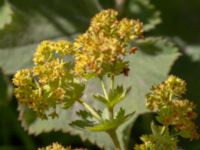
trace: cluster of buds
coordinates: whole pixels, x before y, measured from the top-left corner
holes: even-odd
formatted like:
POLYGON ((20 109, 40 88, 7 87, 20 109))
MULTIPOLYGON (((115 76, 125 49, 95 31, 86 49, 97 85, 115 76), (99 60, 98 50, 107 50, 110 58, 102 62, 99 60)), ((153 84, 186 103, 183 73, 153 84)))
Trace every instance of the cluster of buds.
POLYGON ((140 144, 139 146, 139 144, 134 147, 134 150, 178 150, 177 144, 177 140, 174 138, 169 136, 155 135, 151 134, 153 135, 143 135, 141 138, 141 139, 144 143, 145 144, 140 144))
POLYGON ((123 72, 123 70, 128 70, 128 63, 123 60, 123 57, 128 53, 126 48, 128 43, 132 40, 138 38, 142 32, 142 23, 137 20, 122 19, 121 21, 117 20, 118 13, 114 10, 111 9, 105 10, 96 15, 92 20, 91 25, 87 31, 76 39, 74 43, 70 43, 69 41, 44 41, 38 46, 33 59, 35 66, 30 69, 25 69, 17 72, 14 77, 13 82, 16 87, 15 92, 16 97, 20 103, 26 105, 38 114, 38 116, 46 120, 48 116, 57 117, 56 108, 58 104, 63 104, 67 107, 69 107, 82 96, 82 92, 84 89, 84 84, 79 82, 87 76, 84 75, 92 75, 96 76, 103 75, 110 72, 115 75, 123 72))
POLYGON ((52 143, 52 145, 50 145, 44 148, 38 148, 38 150, 71 150, 71 148, 69 147, 64 147, 60 144, 56 142, 57 143, 52 143))
POLYGON ((125 18, 121 20, 117 20, 118 13, 117 11, 110 9, 102 11, 98 14, 92 19, 91 24, 88 30, 83 34, 78 37, 75 42, 74 45, 76 51, 75 58, 76 59, 75 64, 75 74, 83 76, 101 76, 107 74, 112 74, 117 75, 123 72, 124 68, 128 68, 128 62, 124 62, 124 56, 132 52, 126 48, 130 41, 135 39, 141 36, 142 32, 142 23, 138 20, 133 20, 125 18))
POLYGON ((54 143, 53 143, 50 145, 44 148, 38 148, 38 150, 85 150, 81 148, 77 148, 73 149, 69 146, 65 147, 60 144, 56 142, 54 143))
POLYGON ((169 78, 164 82, 158 85, 153 87, 151 92, 146 96, 146 104, 149 109, 157 112, 157 121, 163 125, 166 126, 173 126, 178 134, 184 138, 197 139, 199 138, 199 134, 197 132, 197 128, 194 122, 197 116, 198 115, 194 112, 195 106, 192 101, 187 100, 183 99, 183 95, 186 91, 186 85, 185 81, 181 80, 181 79, 174 76, 169 76, 169 78))
POLYGON ((16 87, 15 90, 15 95, 19 102, 27 106, 37 113, 39 117, 43 119, 47 119, 47 116, 51 116, 53 118, 57 116, 56 110, 56 106, 60 104, 67 103, 67 100, 70 99, 69 95, 74 91, 78 83, 75 83, 73 76, 73 72, 72 68, 73 66, 70 62, 66 61, 65 57, 72 54, 72 46, 69 42, 65 41, 60 41, 56 42, 50 41, 43 41, 38 47, 33 59, 35 64, 34 68, 28 69, 24 69, 16 73, 13 79, 13 82, 16 87))

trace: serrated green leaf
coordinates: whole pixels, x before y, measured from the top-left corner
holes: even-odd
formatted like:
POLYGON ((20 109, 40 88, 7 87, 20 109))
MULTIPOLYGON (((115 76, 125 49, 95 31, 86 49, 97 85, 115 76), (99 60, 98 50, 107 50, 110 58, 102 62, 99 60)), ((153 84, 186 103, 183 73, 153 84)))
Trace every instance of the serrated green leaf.
POLYGON ((130 113, 126 115, 125 114, 125 109, 124 108, 120 108, 118 112, 117 113, 116 117, 115 118, 120 120, 124 120, 124 122, 128 120, 129 120, 130 117, 134 117, 132 116, 136 113, 134 112, 130 113))
POLYGON ((103 95, 99 94, 95 94, 94 96, 93 94, 94 99, 95 99, 101 102, 106 105, 108 105, 109 102, 108 101, 103 95))
POLYGON ((91 118, 92 116, 90 113, 84 110, 81 110, 77 112, 77 115, 81 117, 83 119, 91 118))
POLYGON ((94 123, 93 119, 92 121, 93 117, 92 114, 91 114, 88 112, 84 110, 78 110, 80 111, 76 112, 77 116, 78 116, 82 119, 80 120, 76 120, 69 124, 73 127, 78 127, 82 129, 86 127, 92 126, 94 123))
POLYGON ((94 125, 93 124, 93 122, 85 120, 76 120, 71 123, 69 124, 73 127, 78 127, 82 129, 86 127, 94 125))
POLYGON ((124 92, 123 86, 118 86, 115 88, 110 90, 108 96, 109 102, 109 106, 112 107, 116 104, 121 101, 123 97, 122 96, 124 92))
POLYGON ((121 107, 117 113, 116 118, 121 118, 125 117, 125 109, 122 108, 121 107))
POLYGON ((130 91, 131 89, 131 87, 129 87, 125 90, 124 91, 123 86, 118 86, 114 89, 112 89, 109 91, 109 95, 108 96, 109 100, 108 105, 110 108, 113 107, 125 98, 130 91))
POLYGON ((78 100, 82 97, 84 89, 85 89, 85 85, 84 84, 72 83, 70 84, 72 85, 68 85, 72 87, 67 91, 68 93, 68 94, 66 98, 66 101, 63 108, 68 109, 70 107, 78 100))
POLYGON ((121 107, 117 114, 115 118, 111 120, 104 120, 101 122, 97 124, 95 124, 91 127, 86 128, 89 129, 91 131, 98 131, 96 132, 103 131, 108 131, 117 129, 120 125, 127 121, 130 117, 131 115, 132 117, 134 113, 131 113, 127 115, 125 115, 125 110, 122 108, 121 107))
POLYGON ((144 31, 148 31, 155 28, 155 26, 161 23, 160 13, 155 7, 153 4, 151 4, 150 0, 127 0, 124 5, 124 8, 123 16, 127 16, 131 18, 137 18, 141 20, 144 24, 144 31))
MULTIPOLYGON (((128 77, 121 76, 117 78, 117 82, 120 85, 124 84, 124 87, 128 87, 132 86, 132 90, 125 100, 121 102, 119 106, 117 106, 116 110, 120 109, 121 107, 125 109, 127 114, 136 111, 134 117, 130 117, 131 120, 126 123, 119 128, 117 132, 119 137, 121 141, 121 145, 125 148, 129 137, 130 131, 134 118, 138 116, 138 115, 147 111, 144 103, 144 97, 151 87, 151 86, 159 83, 165 80, 172 64, 179 55, 177 52, 177 48, 171 43, 167 40, 159 38, 148 38, 142 41, 138 45, 139 49, 137 53, 133 57, 132 55, 126 59, 130 61, 130 71, 128 77), (142 43, 148 43, 149 47, 142 47, 142 43), (154 53, 148 53, 147 51, 150 51, 154 53), (123 134, 124 131, 128 134, 123 134)), ((55 119, 43 120, 38 119, 30 125, 28 129, 29 133, 34 134, 39 134, 43 132, 49 132, 55 130, 60 130, 64 132, 69 132, 74 135, 80 135, 83 140, 88 140, 93 143, 96 143, 99 147, 103 147, 106 149, 114 149, 112 144, 111 140, 108 135, 102 132, 95 133, 87 131, 77 130, 67 125, 76 118, 76 111, 80 109, 80 105, 75 104, 70 110, 65 110, 58 109, 59 118, 55 119)), ((90 99, 91 93, 95 93, 101 90, 99 81, 95 80, 91 80, 87 86, 83 98, 88 100, 88 103, 95 106, 97 108, 101 109, 102 105, 96 101, 90 99)))
POLYGON ((12 22, 12 16, 13 12, 9 3, 7 0, 4 0, 2 4, 2 2, 0 2, 0 19, 1 17, 0 22, 0 29, 1 31, 4 27, 12 22))

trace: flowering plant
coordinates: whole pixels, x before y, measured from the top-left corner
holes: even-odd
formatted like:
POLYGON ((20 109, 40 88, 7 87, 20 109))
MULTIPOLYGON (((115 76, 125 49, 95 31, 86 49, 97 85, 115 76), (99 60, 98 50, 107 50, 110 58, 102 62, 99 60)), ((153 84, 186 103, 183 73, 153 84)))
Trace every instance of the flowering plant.
MULTIPOLYGON (((61 40, 57 41, 44 41, 38 46, 33 58, 34 66, 31 68, 18 71, 13 78, 13 82, 15 86, 15 95, 19 103, 30 109, 37 114, 38 117, 44 120, 59 118, 58 107, 66 110, 71 108, 77 103, 81 104, 84 108, 76 112, 79 119, 73 121, 69 124, 76 128, 87 130, 90 132, 105 132, 112 140, 115 149, 122 149, 120 141, 117 135, 117 131, 120 126, 131 120, 135 113, 135 109, 128 113, 121 104, 126 98, 131 91, 131 87, 126 87, 116 82, 117 76, 128 76, 131 68, 127 59, 128 56, 136 53, 137 49, 137 45, 129 46, 129 43, 139 39, 143 40, 143 26, 140 21, 126 18, 118 19, 118 12, 109 8, 97 14, 92 20, 90 26, 86 32, 78 36, 73 42, 61 40), (92 79, 97 79, 101 86, 101 92, 92 93, 93 99, 103 104, 101 109, 96 109, 84 96, 85 89, 88 83, 92 79)), ((146 97, 146 104, 147 108, 156 113, 156 121, 151 123, 152 135, 146 135, 141 138, 144 144, 134 146, 136 150, 164 150, 167 148, 173 150, 178 149, 177 141, 178 135, 185 138, 196 139, 199 137, 194 121, 197 115, 194 111, 195 105, 191 102, 182 98, 186 90, 186 83, 182 80, 174 76, 170 76, 165 82, 153 87, 151 92, 146 97)), ((54 144, 45 149, 56 149, 55 147, 60 147, 58 149, 64 149, 58 144, 54 144)))

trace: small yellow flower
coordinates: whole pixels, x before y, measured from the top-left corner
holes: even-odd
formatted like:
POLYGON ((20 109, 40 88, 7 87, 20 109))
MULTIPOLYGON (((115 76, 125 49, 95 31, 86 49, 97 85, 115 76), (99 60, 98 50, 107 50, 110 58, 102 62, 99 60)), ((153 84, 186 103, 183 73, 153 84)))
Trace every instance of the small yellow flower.
POLYGON ((125 18, 121 20, 117 19, 118 12, 112 9, 108 9, 101 12, 94 17, 91 22, 89 29, 85 33, 81 35, 75 40, 74 44, 75 52, 76 50, 75 57, 75 71, 76 75, 82 76, 86 75, 91 74, 98 76, 104 75, 108 73, 114 74, 118 74, 122 73, 124 68, 127 68, 127 63, 125 63, 124 58, 127 54, 130 54, 130 50, 127 49, 127 46, 131 40, 138 38, 142 33, 142 23, 138 20, 133 20, 125 18), (111 68, 115 68, 115 70, 111 70, 111 68))
POLYGON ((56 142, 55 142, 50 145, 44 148, 38 148, 38 150, 85 150, 87 149, 79 148, 71 148, 71 146, 64 147, 64 146, 56 142))
POLYGON ((134 150, 178 150, 177 141, 175 138, 169 136, 159 135, 143 135, 141 138, 141 139, 144 143, 139 145, 137 144, 134 148, 134 150))
MULTIPOLYGON (((38 150, 74 150, 72 149, 71 149, 70 145, 69 147, 65 147, 60 144, 56 142, 54 143, 53 144, 48 146, 44 148, 38 148, 38 150)), ((77 150, 78 150, 78 149, 77 148, 77 150)))
POLYGON ((69 55, 72 55, 73 51, 71 45, 68 41, 59 41, 55 42, 49 41, 43 41, 38 47, 34 56, 35 66, 30 69, 24 69, 16 73, 13 79, 13 82, 15 86, 15 95, 18 100, 18 102, 27 106, 34 111, 35 111, 40 118, 45 119, 49 116, 53 118, 57 116, 56 109, 57 105, 67 103, 69 99, 71 105, 76 100, 71 93, 73 93, 75 89, 74 86, 78 87, 79 83, 75 83, 73 75, 73 67, 69 61, 65 57, 69 55))
POLYGON ((61 58, 62 60, 65 56, 73 54, 73 50, 72 45, 69 41, 59 40, 61 41, 45 41, 41 42, 41 43, 37 48, 35 53, 34 56, 33 60, 36 65, 39 64, 41 64, 56 58, 61 58))
POLYGON ((177 132, 182 136, 186 138, 194 139, 198 139, 199 137, 195 123, 194 123, 197 116, 198 115, 194 112, 195 106, 193 102, 188 100, 183 99, 183 94, 185 94, 186 90, 186 82, 181 79, 174 76, 169 76, 169 78, 164 82, 158 85, 153 87, 151 92, 146 96, 146 102, 147 108, 148 108, 157 112, 158 113, 157 120, 162 124, 166 126, 170 126, 170 125, 174 126, 177 132))

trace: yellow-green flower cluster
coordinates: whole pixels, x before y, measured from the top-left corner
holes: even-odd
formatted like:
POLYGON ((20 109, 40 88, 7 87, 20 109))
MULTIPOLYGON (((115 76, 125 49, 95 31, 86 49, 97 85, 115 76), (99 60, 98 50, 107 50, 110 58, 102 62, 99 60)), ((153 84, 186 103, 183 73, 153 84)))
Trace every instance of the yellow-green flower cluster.
POLYGON ((142 23, 138 20, 130 20, 126 18, 119 20, 117 19, 118 13, 117 11, 110 9, 102 11, 98 14, 92 19, 91 24, 89 28, 85 33, 81 35, 75 40, 74 47, 76 51, 75 58, 75 73, 78 75, 85 75, 92 74, 97 76, 104 75, 107 73, 119 74, 122 73, 124 68, 127 68, 128 63, 124 61, 124 56, 131 52, 127 49, 127 45, 130 41, 135 39, 141 36, 142 32, 142 23))
POLYGON ((72 45, 67 41, 60 41, 56 42, 50 41, 43 41, 38 47, 36 52, 34 56, 34 60, 35 66, 30 69, 25 69, 17 72, 13 78, 13 82, 16 87, 15 90, 15 95, 19 102, 26 105, 37 113, 41 118, 46 119, 48 115, 52 117, 56 117, 57 115, 56 110, 56 106, 65 102, 69 97, 69 96, 74 89, 73 87, 78 85, 74 83, 73 75, 73 71, 71 63, 67 62, 65 59, 66 56, 72 54, 72 45))
POLYGON ((146 104, 147 108, 151 109, 149 110, 154 110, 159 109, 165 106, 172 101, 173 98, 181 98, 182 96, 186 91, 186 82, 176 77, 171 75, 166 81, 158 85, 152 87, 151 91, 148 95, 147 93, 146 100, 147 98, 146 104))
POLYGON ((34 55, 33 62, 34 60, 35 65, 42 64, 49 61, 54 60, 54 59, 60 57, 58 58, 62 59, 68 55, 70 55, 74 53, 73 49, 73 45, 68 41, 61 40, 59 41, 44 41, 38 46, 36 51, 34 55))
MULTIPOLYGON (((69 146, 65 147, 60 144, 56 142, 46 147, 40 148, 38 148, 38 150, 73 150, 73 149, 71 149, 71 147, 69 146)), ((78 149, 74 149, 74 150, 77 150, 78 150, 78 149)), ((80 150, 81 150, 80 148, 79 150, 80 150)))
POLYGON ((44 148, 38 148, 38 150, 71 150, 71 148, 69 147, 63 147, 63 146, 56 142, 54 143, 53 144, 48 146, 44 148))
POLYGON ((65 103, 65 107, 70 107, 76 100, 82 96, 82 92, 84 88, 83 84, 79 83, 81 77, 85 78, 88 75, 93 75, 97 76, 104 75, 107 73, 112 73, 112 76, 124 72, 127 76, 128 68, 128 62, 123 60, 125 55, 135 52, 136 48, 129 52, 126 47, 130 41, 139 37, 142 32, 142 23, 137 20, 122 19, 121 21, 117 19, 118 13, 112 9, 108 9, 101 12, 94 17, 88 30, 77 38, 74 43, 62 40, 58 41, 44 41, 38 46, 33 59, 35 67, 29 69, 25 69, 17 72, 13 80, 14 85, 16 86, 15 91, 16 97, 20 103, 26 105, 37 113, 41 118, 46 119, 48 115, 53 117, 57 116, 56 109, 56 105, 65 103))
POLYGON ((73 149, 69 146, 65 147, 60 144, 56 142, 54 143, 53 144, 48 146, 44 148, 38 148, 38 150, 83 150, 85 149, 77 148, 73 149))
POLYGON ((159 122, 165 126, 174 126, 175 130, 183 137, 192 139, 196 139, 199 138, 199 134, 197 132, 197 128, 194 122, 197 116, 198 115, 194 112, 195 106, 193 102, 183 99, 183 95, 186 91, 186 82, 174 76, 170 76, 166 81, 158 85, 153 87, 151 92, 146 96, 146 103, 147 107, 151 110, 157 111, 158 114, 157 119, 159 122))
POLYGON ((178 150, 177 144, 177 140, 174 138, 169 136, 157 135, 143 135, 141 138, 141 140, 145 143, 138 145, 137 144, 134 148, 134 150, 178 150))

